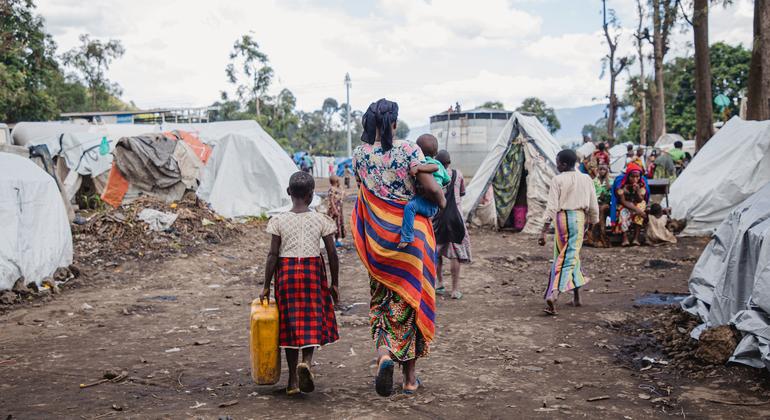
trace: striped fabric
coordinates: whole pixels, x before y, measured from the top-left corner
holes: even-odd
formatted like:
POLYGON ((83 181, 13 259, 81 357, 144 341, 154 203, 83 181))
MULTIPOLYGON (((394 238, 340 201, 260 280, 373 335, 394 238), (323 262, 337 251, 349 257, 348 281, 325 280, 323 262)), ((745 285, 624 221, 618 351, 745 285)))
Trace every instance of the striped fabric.
POLYGON ((432 224, 427 218, 418 215, 415 219, 415 240, 402 250, 397 248, 400 238, 400 230, 405 202, 388 201, 377 197, 362 185, 352 216, 352 229, 355 246, 359 256, 372 278, 396 293, 417 312, 416 324, 426 341, 432 341, 435 331, 435 289, 436 265, 435 238, 432 224))
POLYGON ((581 210, 563 210, 558 212, 555 218, 554 259, 550 274, 549 283, 545 293, 545 299, 555 292, 566 292, 584 286, 587 282, 582 272, 580 260, 580 251, 583 241, 585 222, 585 213, 581 210))

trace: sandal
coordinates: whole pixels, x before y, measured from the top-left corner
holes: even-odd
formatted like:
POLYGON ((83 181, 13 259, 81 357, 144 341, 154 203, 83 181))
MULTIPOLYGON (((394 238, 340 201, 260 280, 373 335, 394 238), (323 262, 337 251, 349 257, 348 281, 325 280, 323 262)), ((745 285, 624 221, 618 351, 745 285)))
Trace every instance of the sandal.
POLYGON ((297 372, 299 380, 299 389, 301 392, 308 393, 313 392, 315 388, 314 385, 314 377, 307 363, 299 363, 297 366, 297 372))
POLYGON ((459 291, 456 291, 451 294, 451 298, 457 300, 462 299, 463 295, 463 293, 459 291))
POLYGON ((439 287, 435 289, 435 294, 438 295, 444 295, 446 292, 446 290, 444 286, 439 286, 439 287))
POLYGON ((377 394, 384 397, 388 397, 392 394, 393 382, 394 362, 390 359, 381 362, 375 381, 375 387, 377 394))
POLYGON ((412 390, 406 389, 402 389, 402 394, 407 395, 412 395, 416 393, 418 391, 422 384, 420 379, 419 378, 416 378, 416 382, 417 388, 416 388, 412 390))
POLYGON ((299 394, 301 392, 299 388, 288 388, 287 386, 286 391, 286 395, 289 396, 293 396, 299 394))

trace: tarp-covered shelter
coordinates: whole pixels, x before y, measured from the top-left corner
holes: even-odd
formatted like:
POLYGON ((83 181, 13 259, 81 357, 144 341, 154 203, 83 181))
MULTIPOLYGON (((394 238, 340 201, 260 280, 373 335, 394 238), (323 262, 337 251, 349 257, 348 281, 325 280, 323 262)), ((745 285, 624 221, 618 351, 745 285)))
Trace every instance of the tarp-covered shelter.
POLYGON ((25 284, 35 283, 39 286, 44 278, 50 276, 60 267, 66 267, 72 263, 73 252, 70 226, 65 207, 55 180, 47 173, 29 159, 11 153, 0 153, 0 239, 0 290, 10 289, 19 278, 23 277, 25 284))
POLYGON ((496 142, 482 162, 466 189, 466 196, 463 202, 463 214, 468 221, 484 226, 523 228, 523 232, 534 233, 541 229, 550 182, 556 171, 556 155, 561 149, 559 144, 537 118, 516 112, 509 120, 501 132, 496 142), (494 211, 486 212, 477 211, 484 195, 489 187, 493 188, 494 198, 493 203, 494 211))
POLYGON ((770 181, 770 121, 746 121, 734 116, 707 142, 672 185, 669 194, 673 218, 686 221, 687 225, 683 233, 690 235, 709 235, 717 228, 735 206, 749 197, 770 181))
POLYGON ((730 360, 759 368, 764 367, 770 368, 770 182, 760 190, 734 208, 719 226, 714 236, 695 265, 689 281, 690 296, 682 302, 682 308, 698 317, 704 322, 690 334, 697 339, 704 329, 731 323, 745 335, 730 360))
POLYGON ((615 175, 623 172, 626 165, 628 145, 635 146, 630 142, 623 142, 625 143, 620 143, 613 146, 607 151, 610 156, 610 172, 615 175))
POLYGON ((257 125, 258 130, 229 134, 217 141, 212 155, 204 170, 202 182, 197 191, 198 196, 209 203, 216 212, 226 217, 238 217, 266 215, 291 205, 291 201, 287 191, 290 176, 298 170, 291 158, 268 134, 257 125))

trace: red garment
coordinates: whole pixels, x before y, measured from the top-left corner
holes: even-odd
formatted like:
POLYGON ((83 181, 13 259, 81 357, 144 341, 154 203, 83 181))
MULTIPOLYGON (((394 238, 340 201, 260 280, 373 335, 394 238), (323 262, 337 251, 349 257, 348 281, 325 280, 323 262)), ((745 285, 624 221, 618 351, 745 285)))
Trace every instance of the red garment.
POLYGON ((279 313, 279 343, 280 347, 299 348, 314 346, 320 346, 337 341, 339 337, 332 297, 328 286, 324 260, 320 256, 304 258, 279 258, 275 286, 275 298, 279 313))
POLYGON ((600 151, 598 150, 593 153, 593 156, 596 161, 597 165, 609 165, 610 163, 610 158, 609 154, 605 151, 600 151))

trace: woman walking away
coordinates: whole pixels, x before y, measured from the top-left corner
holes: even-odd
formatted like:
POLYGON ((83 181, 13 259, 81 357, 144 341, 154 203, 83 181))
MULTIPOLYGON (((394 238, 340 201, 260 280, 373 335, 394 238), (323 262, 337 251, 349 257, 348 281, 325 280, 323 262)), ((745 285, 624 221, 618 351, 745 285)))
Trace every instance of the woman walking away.
POLYGON ((465 225, 465 221, 462 217, 462 198, 465 194, 465 185, 462 172, 456 169, 450 169, 451 157, 448 151, 440 150, 436 158, 447 170, 451 180, 446 194, 447 200, 447 207, 444 211, 434 218, 434 227, 437 239, 437 266, 438 286, 436 290, 437 295, 445 292, 442 270, 443 264, 443 258, 448 258, 450 262, 451 284, 451 299, 461 299, 463 295, 459 287, 461 264, 471 263, 471 246, 468 232, 465 225))
MULTIPOLYGON (((416 375, 416 360, 427 355, 435 333, 435 298, 434 285, 436 272, 434 232, 430 221, 424 216, 416 215, 414 241, 404 248, 398 248, 402 218, 405 204, 415 196, 415 179, 409 176, 409 170, 423 162, 424 157, 419 147, 409 142, 393 139, 397 125, 398 104, 382 99, 370 105, 362 119, 364 130, 362 137, 363 144, 358 146, 353 153, 355 173, 360 182, 359 193, 352 220, 353 239, 359 256, 369 273, 371 294, 370 311, 371 331, 377 351, 377 373, 375 383, 376 392, 383 397, 392 394, 394 361, 401 364, 403 371, 403 393, 410 394, 416 392, 420 383, 416 375)), ((436 203, 442 209, 446 199, 431 173, 419 172, 416 177, 422 188, 424 197, 436 203)))
POLYGON ((573 150, 562 150, 556 157, 557 168, 560 173, 552 179, 546 208, 544 225, 538 244, 545 246, 546 234, 550 228, 551 221, 555 222, 554 257, 545 294, 546 307, 545 312, 550 315, 556 315, 556 302, 559 294, 574 289, 573 306, 581 306, 579 288, 585 285, 587 281, 582 272, 580 255, 586 223, 599 223, 599 210, 594 185, 590 177, 575 171, 576 155, 573 150))
POLYGON ((293 206, 289 212, 279 214, 270 219, 266 229, 272 236, 271 245, 266 264, 264 288, 260 300, 269 299, 271 281, 275 278, 275 299, 279 312, 279 346, 285 350, 289 373, 287 395, 314 391, 314 378, 311 371, 313 352, 315 348, 335 341, 339 338, 333 304, 338 301, 338 279, 339 265, 334 240, 337 227, 332 219, 323 214, 311 211, 308 207, 312 201, 315 185, 313 177, 305 172, 297 172, 291 176, 288 190, 293 206), (331 271, 331 288, 328 287, 324 259, 320 256, 319 244, 322 239, 325 246, 331 271), (298 363, 300 350, 302 354, 302 362, 298 363))

